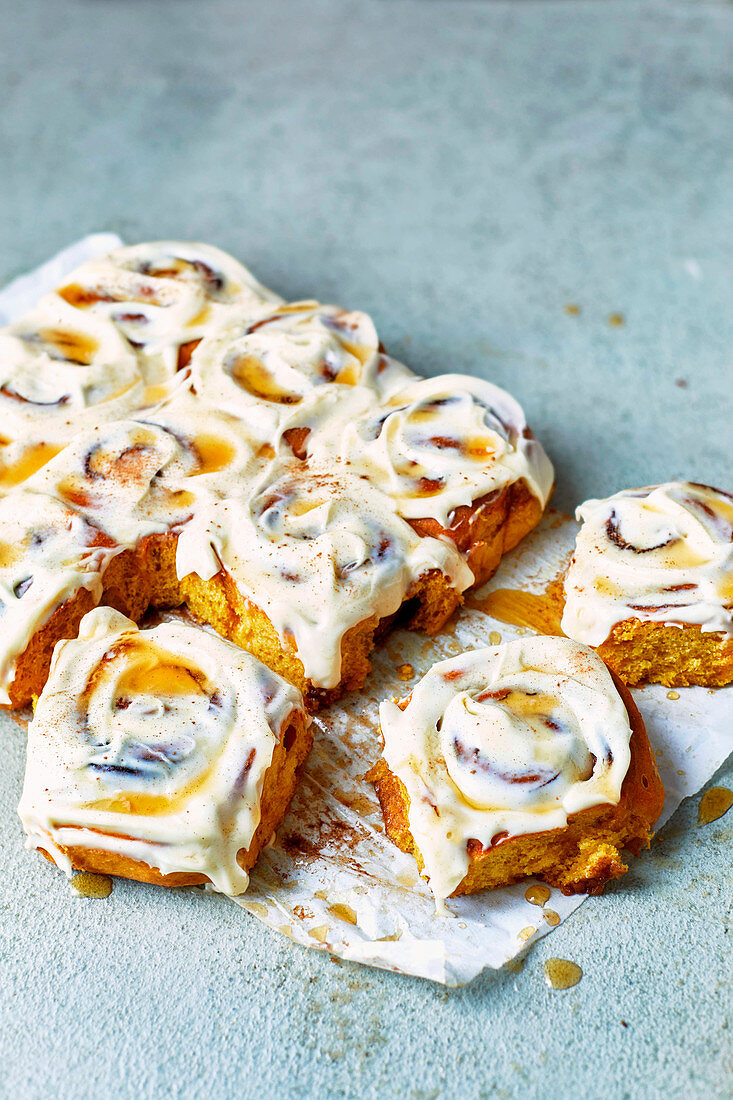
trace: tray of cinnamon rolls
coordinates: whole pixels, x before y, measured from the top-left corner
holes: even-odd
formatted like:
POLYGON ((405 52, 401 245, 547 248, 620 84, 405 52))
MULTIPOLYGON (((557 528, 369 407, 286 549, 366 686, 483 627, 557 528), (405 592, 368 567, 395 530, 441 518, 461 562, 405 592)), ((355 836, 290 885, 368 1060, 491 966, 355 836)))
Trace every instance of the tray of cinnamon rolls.
POLYGON ((726 758, 733 663, 733 494, 688 480, 628 489, 578 507, 577 523, 547 509, 557 474, 516 399, 488 380, 450 372, 423 378, 388 354, 368 314, 313 300, 288 303, 230 255, 204 243, 156 242, 113 249, 67 270, 0 333, 0 702, 11 714, 29 708, 26 772, 19 813, 27 844, 70 877, 81 870, 169 887, 203 886, 231 896, 254 915, 310 947, 454 983, 502 963, 627 869, 627 857, 647 848, 659 823, 726 758), (528 887, 541 881, 553 902, 543 926, 528 923, 528 887), (669 762, 685 751, 692 764, 669 779, 669 762), (672 713, 682 691, 692 721, 672 713))

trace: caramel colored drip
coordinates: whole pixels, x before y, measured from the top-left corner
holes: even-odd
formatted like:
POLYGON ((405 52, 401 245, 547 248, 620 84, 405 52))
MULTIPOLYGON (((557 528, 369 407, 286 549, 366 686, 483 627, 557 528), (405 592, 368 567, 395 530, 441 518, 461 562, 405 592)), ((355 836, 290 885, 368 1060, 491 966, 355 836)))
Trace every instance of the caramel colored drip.
POLYGON ((667 698, 671 700, 677 700, 681 697, 678 691, 671 690, 667 692, 667 698))
POLYGON ((61 447, 46 443, 38 443, 26 449, 21 459, 11 466, 3 466, 0 461, 0 487, 10 488, 24 482, 51 459, 60 452, 61 447))
POLYGON ((409 681, 414 675, 414 669, 412 665, 408 663, 397 666, 397 676, 400 681, 409 681))
POLYGON ((620 327, 624 325, 625 321, 624 315, 618 312, 612 312, 608 317, 608 324, 613 327, 620 327))
POLYGON ((246 907, 252 914, 262 918, 266 918, 268 914, 268 909, 264 904, 256 902, 248 902, 246 907))
POLYGON ((557 926, 560 922, 560 916, 556 911, 549 909, 544 909, 542 915, 547 924, 553 927, 557 926))
POLYGON ((492 631, 489 635, 489 641, 491 646, 497 646, 501 644, 502 638, 501 634, 496 631, 492 631))
POLYGON ((550 897, 550 891, 548 887, 544 885, 533 885, 528 887, 525 893, 526 900, 531 904, 542 907, 546 904, 550 897))
POLYGON ((699 805, 697 826, 705 825, 717 820, 725 814, 733 805, 733 791, 724 787, 716 786, 708 790, 702 797, 699 805))
POLYGON ((98 348, 97 342, 87 336, 80 333, 56 329, 41 329, 38 334, 43 343, 57 350, 64 360, 84 366, 90 365, 98 348))
POLYGON ((327 907, 329 912, 336 918, 352 925, 357 925, 357 914, 353 908, 345 904, 340 903, 336 903, 327 907))
POLYGON ((112 892, 113 884, 112 879, 106 875, 87 872, 82 872, 72 877, 71 886, 79 895, 86 898, 97 899, 107 898, 112 892))
POLYGON ((235 456, 234 448, 227 440, 211 435, 203 435, 195 438, 194 444, 199 460, 199 473, 204 474, 217 472, 227 468, 232 462, 235 456))
POLYGON ((253 356, 243 356, 235 361, 231 367, 231 375, 242 388, 257 398, 281 404, 296 404, 300 402, 301 396, 286 390, 279 386, 260 360, 253 356))
POLYGON ((138 694, 167 695, 200 695, 204 693, 201 683, 201 673, 196 673, 182 665, 166 663, 157 664, 152 667, 147 663, 133 668, 120 677, 117 695, 127 697, 138 694))
POLYGON ((562 578, 556 578, 548 587, 544 593, 537 594, 510 589, 497 589, 482 598, 470 595, 466 598, 465 605, 471 609, 479 610, 498 620, 515 626, 528 628, 540 634, 547 635, 564 636, 560 623, 564 605, 563 582, 562 578))
POLYGON ((583 976, 582 968, 577 964, 568 960, 554 957, 547 960, 544 964, 544 970, 546 982, 551 989, 562 990, 570 988, 578 984, 583 976))
POLYGON ((522 942, 526 942, 529 938, 536 933, 537 929, 533 926, 527 926, 518 933, 517 938, 522 942))
POLYGON ((59 296, 69 304, 77 308, 83 309, 102 301, 113 301, 109 297, 100 292, 85 288, 78 284, 69 284, 68 286, 60 288, 57 292, 59 296))
POLYGON ((569 316, 579 316, 581 313, 581 308, 578 304, 574 303, 567 303, 564 308, 565 313, 569 316))

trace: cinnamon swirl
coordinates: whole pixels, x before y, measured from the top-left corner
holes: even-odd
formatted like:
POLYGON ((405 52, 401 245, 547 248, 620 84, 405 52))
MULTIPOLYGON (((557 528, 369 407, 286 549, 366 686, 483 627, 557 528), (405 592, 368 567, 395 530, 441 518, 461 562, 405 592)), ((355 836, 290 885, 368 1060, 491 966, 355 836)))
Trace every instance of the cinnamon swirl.
POLYGON ((227 253, 206 244, 169 241, 159 241, 121 248, 100 259, 89 261, 73 272, 57 291, 58 296, 79 311, 88 311, 110 321, 131 346, 137 350, 149 382, 157 381, 186 366, 195 347, 209 328, 234 308, 254 318, 282 301, 280 297, 257 282, 252 273, 227 253))
POLYGON ((361 685, 369 668, 368 655, 378 623, 396 614, 407 600, 411 624, 434 633, 454 610, 473 577, 458 553, 445 541, 420 537, 397 515, 392 504, 367 481, 344 471, 289 463, 273 463, 247 497, 205 503, 181 532, 177 548, 177 572, 190 610, 288 676, 312 702, 361 685))
POLYGON ((650 831, 662 808, 663 790, 642 721, 626 689, 617 682, 593 651, 566 638, 530 637, 436 663, 403 702, 383 702, 379 713, 384 745, 383 758, 371 773, 382 805, 388 834, 401 848, 414 854, 438 901, 446 897, 511 883, 533 874, 568 893, 599 892, 607 881, 626 871, 618 851, 625 846, 636 852, 649 843, 650 831))
POLYGON ((626 683, 654 681, 670 686, 719 686, 733 681, 733 495, 692 482, 671 482, 662 485, 623 491, 605 500, 589 500, 576 511, 582 524, 565 582, 566 603, 561 626, 566 634, 595 648, 626 683))
POLYGON ((27 768, 19 812, 30 846, 39 849, 68 874, 74 869, 103 872, 170 886, 206 883, 226 894, 241 894, 248 886, 248 873, 262 848, 284 817, 312 740, 301 698, 296 689, 245 652, 204 629, 176 621, 143 630, 111 608, 98 608, 82 619, 78 638, 57 644, 47 686, 41 694, 28 733, 27 768))

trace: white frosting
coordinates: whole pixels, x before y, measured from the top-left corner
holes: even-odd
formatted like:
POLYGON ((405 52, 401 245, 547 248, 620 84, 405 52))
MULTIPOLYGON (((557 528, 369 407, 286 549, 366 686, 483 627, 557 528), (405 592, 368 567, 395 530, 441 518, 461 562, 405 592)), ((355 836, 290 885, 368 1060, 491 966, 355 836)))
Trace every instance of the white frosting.
POLYGON ((364 480, 346 472, 275 463, 248 496, 204 505, 182 531, 178 541, 177 568, 180 578, 192 572, 207 580, 223 567, 233 576, 241 593, 266 612, 284 645, 297 653, 308 679, 321 688, 335 688, 341 677, 341 642, 348 629, 374 616, 381 618, 397 611, 415 580, 433 568, 445 573, 459 593, 474 580, 470 571, 449 541, 420 537, 396 513, 390 501, 364 480))
POLYGON ((673 482, 657 486, 624 491, 604 500, 589 500, 579 507, 577 517, 582 523, 565 583, 565 606, 561 627, 568 636, 596 647, 604 643, 617 623, 632 619, 677 625, 697 624, 706 632, 720 632, 733 637, 733 495, 690 482, 673 482))
POLYGON ((185 475, 196 470, 197 455, 173 433, 155 424, 123 420, 80 435, 25 483, 28 490, 51 495, 72 507, 123 546, 134 546, 144 536, 165 531, 186 521, 191 516, 196 498, 195 494, 182 486, 185 475))
POLYGON ((209 328, 234 308, 253 319, 282 300, 278 295, 259 284, 250 271, 225 252, 206 244, 174 241, 161 241, 121 248, 102 258, 87 262, 71 274, 58 291, 59 295, 79 309, 88 310, 113 322, 123 336, 141 352, 141 358, 151 379, 172 374, 178 368, 178 350, 181 345, 199 340, 209 328))
POLYGON ((627 712, 606 667, 591 650, 565 638, 528 637, 496 647, 466 653, 434 665, 416 686, 404 711, 391 701, 381 703, 380 716, 386 764, 405 786, 410 800, 408 815, 410 831, 425 863, 424 872, 438 901, 451 895, 469 870, 467 842, 473 838, 487 850, 501 833, 510 837, 565 827, 569 814, 601 804, 617 804, 630 760, 630 727, 627 712))
POLYGON ((134 351, 108 320, 74 309, 53 295, 46 295, 37 306, 0 332, 0 442, 26 439, 29 433, 44 442, 67 442, 79 429, 125 416, 146 404, 146 384, 134 351))
POLYGON ((319 458, 335 455, 369 476, 370 481, 396 501, 399 512, 408 519, 431 517, 448 527, 453 510, 521 479, 544 508, 553 486, 554 471, 541 445, 529 434, 522 409, 509 394, 489 382, 454 373, 413 382, 358 418, 344 421, 341 433, 326 422, 308 441, 309 452, 319 458))
POLYGON ((368 315, 314 302, 288 304, 253 322, 250 316, 233 314, 212 331, 196 350, 191 363, 193 387, 210 404, 238 414, 266 439, 270 440, 294 408, 323 386, 345 387, 362 386, 379 395, 413 377, 407 368, 379 353, 377 333, 368 315))
POLYGON ((0 704, 10 704, 8 687, 13 681, 17 658, 25 649, 31 637, 49 618, 59 605, 81 588, 90 589, 96 601, 101 597, 103 573, 110 561, 122 548, 72 508, 46 494, 21 489, 0 500, 0 704))
POLYGON ((178 872, 207 875, 216 891, 238 895, 248 888, 248 875, 237 863, 237 852, 248 849, 261 819, 260 804, 264 781, 275 748, 295 712, 303 712, 299 692, 244 651, 204 629, 173 621, 143 632, 117 611, 99 607, 82 620, 78 640, 60 642, 55 649, 50 676, 29 726, 26 775, 19 813, 31 847, 44 849, 70 874, 71 862, 61 849, 75 846, 100 849, 147 864, 165 874, 178 872))

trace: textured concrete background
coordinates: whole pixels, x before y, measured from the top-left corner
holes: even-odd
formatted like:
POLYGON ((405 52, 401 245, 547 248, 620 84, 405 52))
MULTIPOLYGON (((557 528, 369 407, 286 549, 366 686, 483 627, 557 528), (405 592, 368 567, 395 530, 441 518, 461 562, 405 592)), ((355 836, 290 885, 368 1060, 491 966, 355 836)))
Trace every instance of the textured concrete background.
MULTIPOLYGON (((442 0, 267 0, 25 0, 2 6, 0 97, 0 281, 11 277, 87 231, 109 228, 133 240, 169 236, 207 239, 233 251, 286 296, 315 295, 372 311, 388 347, 422 372, 455 369, 483 374, 514 391, 560 468, 556 502, 567 509, 586 496, 681 474, 731 487, 731 242, 733 238, 733 9, 724 3, 446 2, 442 0)), ((23 737, 10 734, 0 778, 0 961, 0 1088, 6 1097, 452 1097, 731 1097, 731 820, 695 829, 696 805, 683 805, 652 852, 620 883, 531 951, 521 974, 487 974, 460 992, 334 962, 271 933, 224 899, 118 883, 108 901, 81 901, 38 857, 23 853, 15 811, 22 776, 23 737), (561 994, 544 988, 541 962, 553 954, 577 960, 586 973, 579 987, 561 994)), ((716 781, 733 783, 730 766, 716 781)))

